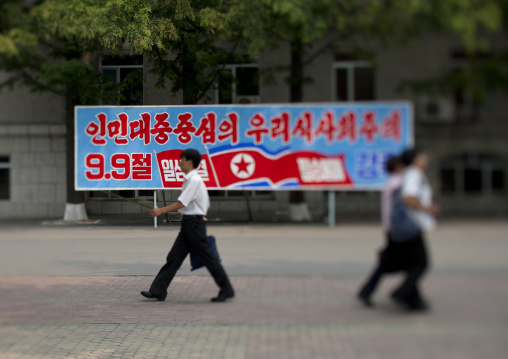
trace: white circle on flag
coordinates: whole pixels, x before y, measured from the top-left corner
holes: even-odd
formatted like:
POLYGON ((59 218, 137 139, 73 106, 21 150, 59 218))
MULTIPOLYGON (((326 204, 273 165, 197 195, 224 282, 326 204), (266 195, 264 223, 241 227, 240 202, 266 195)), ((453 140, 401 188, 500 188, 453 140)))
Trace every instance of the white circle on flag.
POLYGON ((255 170, 255 163, 254 159, 251 155, 244 153, 239 153, 232 158, 230 165, 231 170, 234 175, 241 179, 245 179, 251 177, 255 170))

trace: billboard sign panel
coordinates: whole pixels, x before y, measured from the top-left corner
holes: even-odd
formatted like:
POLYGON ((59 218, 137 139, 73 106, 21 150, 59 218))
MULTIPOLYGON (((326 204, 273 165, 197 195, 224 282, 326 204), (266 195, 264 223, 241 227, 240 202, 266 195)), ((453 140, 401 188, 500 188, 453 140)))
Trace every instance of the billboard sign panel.
POLYGON ((209 189, 302 190, 346 189, 369 190, 381 189, 386 179, 384 164, 388 158, 413 144, 412 105, 406 101, 381 103, 284 104, 276 105, 214 105, 192 106, 79 106, 75 108, 76 166, 75 186, 77 190, 148 189, 174 189, 182 187, 183 175, 179 167, 180 152, 187 148, 194 148, 202 154, 202 162, 198 171, 209 189))

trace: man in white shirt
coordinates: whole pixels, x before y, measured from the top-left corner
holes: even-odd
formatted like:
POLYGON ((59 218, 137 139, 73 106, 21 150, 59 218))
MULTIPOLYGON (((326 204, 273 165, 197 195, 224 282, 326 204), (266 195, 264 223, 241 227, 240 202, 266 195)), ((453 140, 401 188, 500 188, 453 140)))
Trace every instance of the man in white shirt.
POLYGON ((436 225, 435 215, 437 214, 438 210, 437 206, 433 203, 433 191, 424 173, 424 169, 427 165, 427 156, 424 154, 419 154, 417 161, 421 161, 410 166, 405 172, 403 178, 402 195, 409 208, 411 216, 422 231, 429 231, 434 229, 436 225))
POLYGON ((204 218, 210 206, 209 196, 203 180, 197 172, 201 159, 199 152, 193 149, 185 149, 180 156, 180 167, 185 176, 181 194, 176 202, 166 207, 153 209, 149 213, 153 218, 165 213, 178 211, 183 214, 180 232, 168 255, 166 264, 162 267, 151 285, 150 290, 140 292, 144 297, 164 301, 167 295, 167 289, 190 250, 195 250, 220 288, 219 296, 211 299, 212 302, 222 302, 234 297, 234 291, 227 275, 217 257, 213 252, 210 243, 207 238, 206 229, 204 218))
POLYGON ((405 151, 402 155, 402 160, 407 167, 403 174, 401 188, 402 198, 413 220, 419 229, 417 235, 410 239, 397 244, 398 250, 406 262, 406 276, 399 287, 392 293, 391 297, 398 305, 405 309, 414 310, 425 310, 430 307, 423 298, 420 289, 420 282, 424 274, 428 269, 429 263, 425 240, 425 232, 434 229, 436 224, 435 217, 439 211, 438 206, 433 202, 432 195, 432 189, 426 177, 424 172, 428 165, 429 159, 426 153, 418 149, 413 148, 405 151))

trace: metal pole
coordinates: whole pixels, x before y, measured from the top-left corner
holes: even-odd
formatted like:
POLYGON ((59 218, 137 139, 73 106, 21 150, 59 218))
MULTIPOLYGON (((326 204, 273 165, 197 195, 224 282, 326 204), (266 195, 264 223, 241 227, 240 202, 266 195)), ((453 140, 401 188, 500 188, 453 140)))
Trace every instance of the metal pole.
POLYGON ((328 191, 328 223, 330 228, 336 227, 335 226, 335 191, 328 191))
MULTIPOLYGON (((167 206, 165 196, 165 192, 166 191, 162 190, 163 202, 164 207, 166 207, 167 206)), ((168 223, 170 223, 170 220, 168 212, 166 212, 166 218, 168 223)))
MULTIPOLYGON (((158 208, 157 207, 157 192, 158 191, 154 190, 154 209, 158 208)), ((154 217, 154 228, 157 229, 157 217, 154 217)))
POLYGON ((251 222, 253 221, 252 211, 251 209, 249 195, 247 191, 243 190, 243 192, 246 202, 248 217, 248 221, 251 222))

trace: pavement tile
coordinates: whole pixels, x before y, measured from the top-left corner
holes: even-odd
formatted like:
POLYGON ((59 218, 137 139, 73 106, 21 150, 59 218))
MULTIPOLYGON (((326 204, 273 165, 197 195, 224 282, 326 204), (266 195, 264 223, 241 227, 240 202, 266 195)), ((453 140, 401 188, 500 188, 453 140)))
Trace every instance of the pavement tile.
POLYGON ((218 290, 211 277, 204 271, 190 273, 182 270, 170 286, 169 295, 164 303, 144 299, 139 292, 148 288, 177 230, 174 226, 158 231, 138 225, 90 226, 41 226, 31 223, 0 223, 0 359, 63 359, 149 358, 316 359, 409 359, 504 359, 508 350, 508 224, 502 221, 482 222, 473 221, 442 225, 429 239, 433 254, 433 267, 423 282, 423 291, 432 304, 432 311, 424 314, 408 314, 397 310, 388 298, 390 292, 401 278, 397 275, 385 277, 374 299, 376 308, 364 309, 355 299, 355 294, 371 267, 381 240, 378 227, 371 225, 345 225, 332 229, 317 226, 219 225, 210 227, 221 241, 221 254, 237 294, 232 302, 216 304, 208 301, 218 290))
POLYGON ((27 358, 290 358, 480 358, 504 358, 508 348, 508 313, 503 310, 508 298, 508 285, 503 277, 474 281, 464 278, 434 278, 428 281, 427 292, 437 303, 433 311, 427 314, 410 315, 399 312, 385 298, 397 278, 390 278, 377 297, 377 309, 368 310, 355 303, 353 295, 358 284, 356 279, 326 278, 234 277, 232 281, 239 295, 232 302, 219 304, 210 303, 208 298, 215 293, 216 287, 209 276, 179 276, 174 279, 167 302, 156 302, 144 299, 138 295, 139 289, 148 286, 152 278, 145 276, 116 277, 0 277, 0 351, 2 359, 27 358), (486 291, 496 293, 488 300, 478 294, 486 291))

